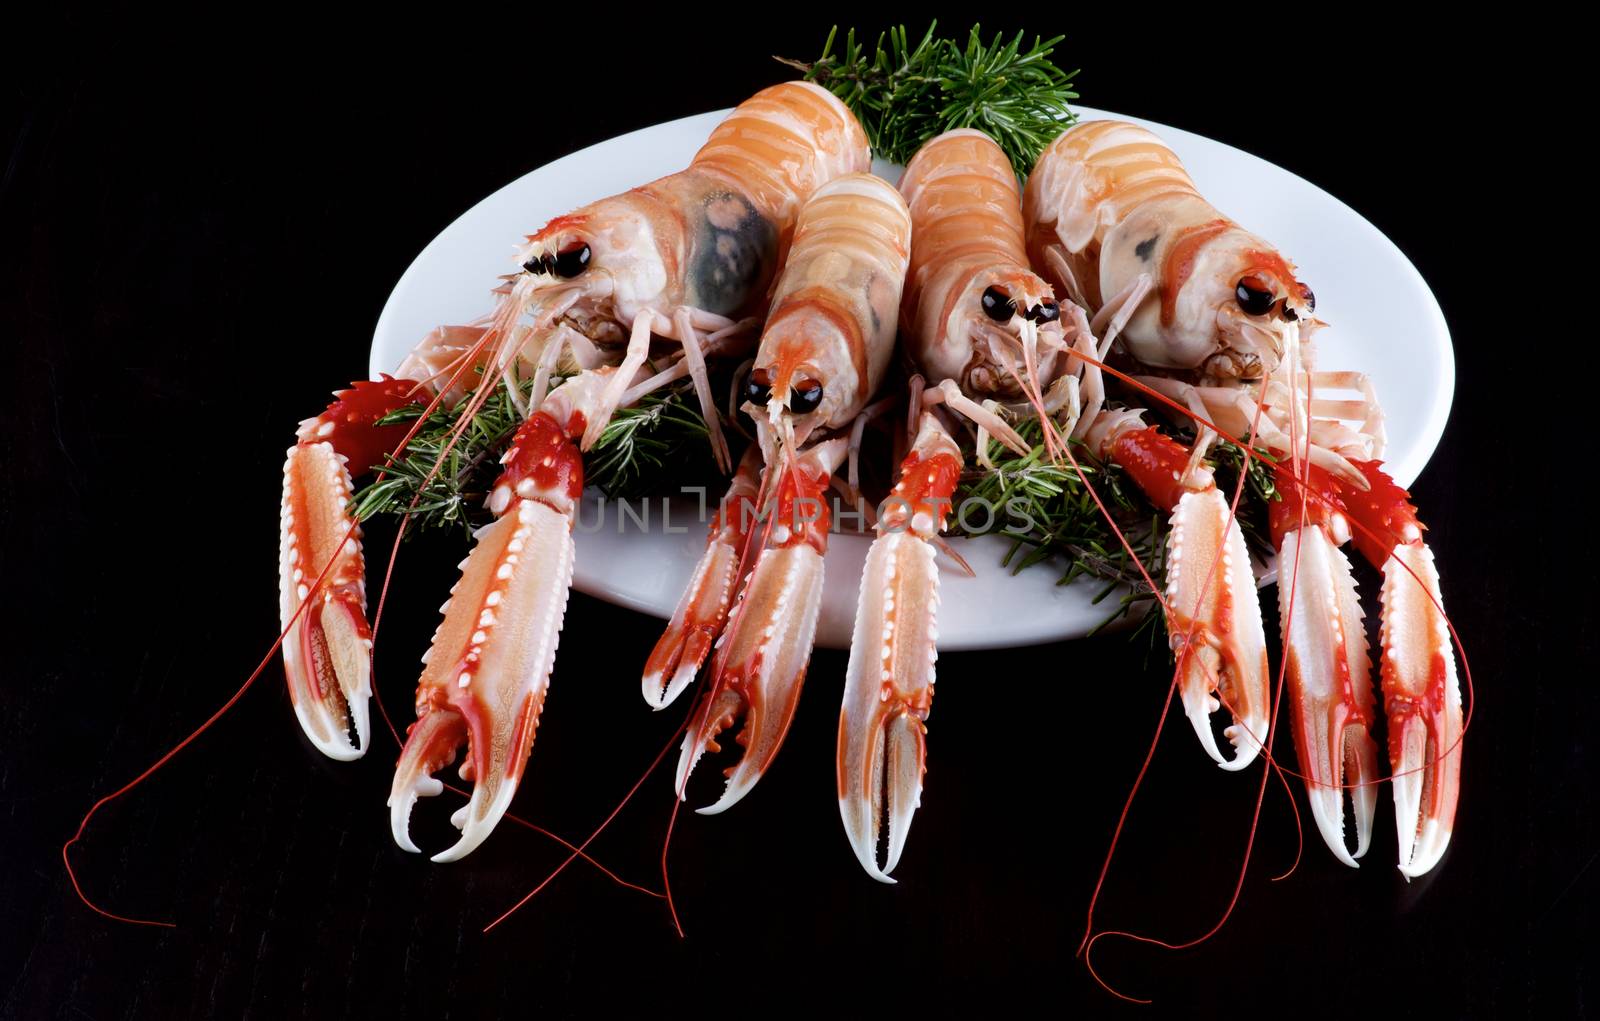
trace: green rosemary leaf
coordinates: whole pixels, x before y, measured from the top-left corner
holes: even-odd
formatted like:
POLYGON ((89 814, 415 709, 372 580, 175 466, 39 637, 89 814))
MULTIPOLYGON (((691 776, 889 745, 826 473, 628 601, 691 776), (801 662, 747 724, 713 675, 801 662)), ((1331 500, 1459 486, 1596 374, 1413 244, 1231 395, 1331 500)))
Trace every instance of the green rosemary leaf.
MULTIPOLYGON (((1142 616, 1133 634, 1143 637, 1156 617, 1154 593, 1139 564, 1158 582, 1164 567, 1167 516, 1155 510, 1121 467, 1100 460, 1078 444, 1073 452, 1079 467, 1047 460, 1037 420, 1018 422, 1017 430, 1032 447, 1027 455, 1017 455, 991 439, 988 453, 994 468, 967 472, 956 495, 957 507, 966 499, 981 500, 998 509, 993 522, 956 519, 952 524, 952 535, 1000 534, 1012 541, 1000 564, 1014 574, 1050 560, 1061 565, 1060 585, 1090 578, 1106 582, 1090 600, 1098 605, 1120 590, 1119 602, 1096 631, 1123 617, 1142 616), (1132 550, 1125 547, 1088 491, 1084 481, 1093 484, 1132 550)), ((1261 554, 1271 554, 1267 517, 1269 504, 1278 497, 1273 484, 1270 455, 1258 450, 1254 459, 1232 443, 1217 442, 1210 451, 1218 487, 1230 495, 1243 471, 1247 488, 1238 508, 1238 521, 1250 547, 1261 554)), ((1175 433, 1179 442, 1193 442, 1192 434, 1175 433)))
MULTIPOLYGON (((523 419, 504 382, 498 382, 446 456, 445 451, 471 396, 429 412, 414 437, 385 470, 359 489, 352 500, 352 511, 360 521, 379 515, 408 518, 413 530, 460 529, 465 535, 491 518, 483 504, 501 469, 499 460, 523 419)), ((688 379, 644 398, 637 406, 620 410, 586 457, 586 482, 619 499, 634 499, 652 492, 674 493, 679 486, 706 480, 715 473, 703 422, 688 379)), ((379 424, 414 424, 427 410, 421 402, 391 412, 379 424)), ((522 394, 526 397, 532 383, 526 383, 522 394)))
POLYGON ((1035 38, 1025 50, 1022 31, 1009 40, 999 32, 986 44, 979 25, 973 25, 964 42, 935 35, 936 22, 931 22, 915 46, 903 25, 882 32, 870 51, 853 29, 847 31, 842 51, 835 52, 838 27, 830 31, 821 55, 812 62, 776 58, 838 95, 860 119, 877 154, 904 164, 924 142, 948 130, 970 127, 985 131, 1002 147, 1019 175, 1025 177, 1046 145, 1077 118, 1070 108, 1077 70, 1064 71, 1049 59, 1063 37, 1035 38))

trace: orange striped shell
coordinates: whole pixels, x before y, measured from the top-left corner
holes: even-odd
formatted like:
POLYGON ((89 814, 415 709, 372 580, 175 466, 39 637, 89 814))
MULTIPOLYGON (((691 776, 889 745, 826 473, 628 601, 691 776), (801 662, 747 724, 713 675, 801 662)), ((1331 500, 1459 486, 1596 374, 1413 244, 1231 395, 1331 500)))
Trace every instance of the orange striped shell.
POLYGON ((1024 197, 1024 215, 1031 263, 1062 292, 1094 313, 1146 273, 1155 287, 1124 328, 1121 344, 1146 366, 1199 371, 1200 376, 1212 379, 1254 377, 1277 363, 1279 326, 1284 320, 1307 318, 1315 306, 1309 289, 1296 280, 1293 268, 1267 241, 1241 228, 1204 199, 1176 155, 1153 132, 1121 121, 1091 121, 1069 128, 1044 151, 1030 176, 1024 197), (1266 315, 1247 314, 1234 295, 1242 282, 1271 293, 1273 302, 1266 315))
MULTIPOLYGON (((913 228, 912 256, 902 309, 908 352, 933 384, 952 377, 969 393, 1013 399, 1021 395, 1019 384, 992 358, 989 343, 1012 328, 989 319, 983 311, 982 295, 990 286, 1000 289, 1023 310, 1056 299, 1049 284, 1030 270, 1025 248, 1020 194, 1015 174, 1005 153, 984 132, 959 128, 928 141, 910 161, 899 186, 911 209, 913 228)), ((1048 378, 1053 355, 1045 356, 1039 373, 1048 378)))
POLYGON ((693 159, 690 168, 715 176, 739 188, 780 230, 780 242, 785 248, 802 203, 822 184, 844 174, 870 171, 871 161, 869 142, 858 121, 845 105, 829 91, 811 83, 794 81, 767 87, 740 105, 718 126, 693 159))
POLYGON ((802 202, 825 181, 871 166, 867 137, 851 112, 834 95, 810 83, 790 82, 766 88, 738 106, 715 128, 688 168, 551 220, 519 249, 516 260, 526 268, 588 246, 589 267, 574 280, 554 279, 548 273, 522 287, 530 292, 583 290, 583 298, 565 313, 567 320, 592 339, 607 344, 622 344, 629 324, 645 309, 664 314, 683 306, 734 319, 760 314, 790 241, 802 202))
MULTIPOLYGON (((771 401, 787 402, 791 390, 805 380, 823 386, 822 403, 804 419, 813 427, 846 425, 863 408, 884 377, 896 337, 899 304, 911 245, 911 217, 898 192, 883 179, 864 173, 841 176, 820 187, 802 207, 789 257, 775 288, 772 304, 751 376, 771 387, 771 401)), ((796 429, 797 441, 810 430, 802 425, 796 429)))

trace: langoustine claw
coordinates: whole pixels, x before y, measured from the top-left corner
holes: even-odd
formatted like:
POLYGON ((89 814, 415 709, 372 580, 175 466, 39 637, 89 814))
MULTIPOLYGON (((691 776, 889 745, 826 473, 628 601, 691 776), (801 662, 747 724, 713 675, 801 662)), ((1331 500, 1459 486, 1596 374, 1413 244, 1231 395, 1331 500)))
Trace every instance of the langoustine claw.
POLYGON ((762 457, 759 445, 752 444, 746 451, 710 525, 706 549, 661 639, 657 642, 644 668, 642 683, 643 697, 654 709, 661 709, 673 702, 693 680, 725 624, 732 599, 741 577, 740 567, 756 511, 762 457))
POLYGON ((696 763, 706 751, 718 752, 717 735, 744 718, 736 739, 745 752, 727 772, 727 786, 717 802, 697 811, 715 815, 733 806, 749 792, 771 764, 792 721, 811 654, 820 607, 830 516, 824 497, 832 474, 847 453, 848 441, 842 438, 819 443, 795 458, 792 464, 772 466, 781 475, 764 542, 733 610, 713 664, 713 678, 687 729, 676 775, 680 798, 696 763))
POLYGON ((879 534, 868 551, 862 579, 839 724, 837 774, 840 811, 847 837, 864 870, 886 884, 903 851, 913 814, 920 804, 926 752, 926 724, 934 691, 939 580, 934 541, 942 531, 963 464, 959 448, 934 415, 923 411, 918 433, 879 523, 879 534), (882 864, 877 852, 887 836, 882 864))
POLYGON ((468 745, 460 776, 473 784, 471 799, 451 819, 462 833, 456 844, 432 858, 438 862, 457 861, 485 839, 508 808, 525 768, 547 691, 571 581, 575 553, 571 532, 583 486, 583 462, 576 443, 610 369, 587 371, 556 389, 519 429, 501 462, 505 467, 488 500, 498 519, 480 529, 426 656, 417 691, 417 715, 399 759, 388 803, 394 839, 403 849, 418 851, 407 830, 417 797, 438 795, 443 786, 430 775, 450 763, 463 741, 468 745))
POLYGON ((1239 770, 1253 762, 1267 738, 1269 696, 1267 655, 1258 594, 1242 532, 1226 497, 1219 491, 1209 467, 1191 465, 1191 452, 1143 422, 1138 412, 1106 412, 1086 433, 1086 442, 1097 454, 1123 466, 1155 505, 1171 512, 1167 541, 1165 596, 1169 641, 1179 665, 1179 688, 1185 711, 1206 752, 1224 769, 1239 770), (1223 732, 1235 749, 1233 758, 1224 758, 1215 739, 1210 714, 1219 708, 1218 696, 1230 709, 1234 723, 1223 732))
POLYGON ((289 448, 284 466, 280 527, 280 617, 284 633, 282 649, 290 696, 298 721, 309 740, 328 757, 347 761, 361 757, 368 748, 371 632, 367 622, 361 530, 349 510, 353 471, 361 475, 383 461, 405 434, 406 426, 375 424, 391 412, 412 402, 417 382, 385 376, 381 381, 352 383, 321 415, 301 422, 296 446, 289 448))
POLYGON ((1387 740, 1393 783, 1401 871, 1408 879, 1427 873, 1445 853, 1452 831, 1459 794, 1464 718, 1451 634, 1444 612, 1437 569, 1406 491, 1394 483, 1377 461, 1357 461, 1356 465, 1367 478, 1369 489, 1341 486, 1341 503, 1360 527, 1353 539, 1358 550, 1385 574, 1380 593, 1380 676, 1388 724, 1387 740))
POLYGON ((1279 555, 1279 602, 1292 730, 1314 820, 1326 844, 1340 861, 1354 868, 1369 846, 1376 799, 1376 745, 1371 735, 1373 700, 1368 651, 1363 616, 1349 562, 1340 549, 1349 538, 1349 529, 1332 475, 1315 466, 1305 465, 1305 482, 1296 481, 1287 465, 1278 471, 1280 499, 1272 508, 1271 529, 1279 555), (1347 790, 1354 824, 1356 847, 1349 850, 1344 815, 1347 790))
POLYGON ((1407 494, 1373 461, 1354 460, 1365 489, 1314 465, 1303 466, 1303 478, 1289 478, 1287 465, 1277 471, 1284 499, 1272 509, 1272 530, 1279 547, 1284 644, 1296 744, 1314 817, 1327 845, 1342 862, 1353 867, 1369 846, 1379 777, 1371 728, 1375 715, 1370 658, 1355 584, 1341 546, 1349 542, 1385 575, 1380 592, 1380 678, 1388 721, 1387 735, 1399 844, 1399 868, 1409 878, 1424 874, 1438 862, 1448 844, 1458 799, 1463 718, 1450 632, 1443 613, 1437 571, 1407 494), (1343 812, 1347 792, 1352 811, 1357 847, 1349 850, 1343 812))

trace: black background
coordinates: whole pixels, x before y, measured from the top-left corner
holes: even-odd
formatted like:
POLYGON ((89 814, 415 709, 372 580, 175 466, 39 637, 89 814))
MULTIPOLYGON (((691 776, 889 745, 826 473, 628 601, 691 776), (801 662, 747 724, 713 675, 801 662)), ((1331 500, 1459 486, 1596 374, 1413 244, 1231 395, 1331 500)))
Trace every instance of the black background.
MULTIPOLYGON (((960 1004, 1120 1012, 1073 957, 1108 834, 1155 725, 1166 675, 1117 637, 942 659, 925 799, 892 889, 867 880, 842 839, 831 781, 839 653, 819 653, 787 747, 757 793, 724 817, 678 819, 670 872, 687 939, 677 938, 662 902, 620 889, 580 862, 489 937, 478 930, 562 860, 551 841, 509 825, 463 864, 438 867, 393 847, 382 808, 394 755, 383 733, 358 764, 326 761, 300 737, 276 664, 225 719, 140 790, 99 814, 74 858, 92 895, 114 911, 175 920, 176 930, 132 928, 90 914, 67 885, 58 850, 90 803, 136 774, 226 699, 274 638, 278 470, 296 420, 323 407, 328 389, 364 372, 372 326, 395 280, 433 234, 492 189, 562 154, 646 124, 731 104, 787 73, 768 54, 814 55, 831 16, 772 27, 685 11, 651 25, 609 8, 573 12, 532 5, 464 13, 460 28, 372 23, 125 25, 79 16, 11 41, 27 69, 6 85, 8 154, 0 187, 0 307, 8 399, 0 447, 5 639, 0 696, 0 1016, 93 1017, 563 1014, 631 1005, 660 1012, 813 1008, 851 1014, 960 1004)), ((1594 570, 1591 505, 1568 488, 1580 467, 1549 405, 1584 400, 1581 376, 1555 381, 1537 343, 1573 307, 1527 288, 1545 275, 1523 229, 1565 179, 1545 178, 1492 99, 1511 45, 1490 33, 1448 48, 1379 18, 1339 25, 1235 8, 1176 23, 1130 11, 1027 14, 1028 28, 1064 32, 1085 103, 1200 131, 1286 166, 1348 202, 1401 245, 1435 289, 1454 333, 1459 372, 1453 417, 1437 454, 1413 489, 1444 571, 1445 599, 1471 653, 1478 691, 1456 838, 1436 872, 1409 885, 1397 874, 1387 794, 1366 866, 1343 869, 1309 829, 1298 871, 1272 883, 1296 855, 1294 818, 1273 786, 1238 909, 1214 940, 1182 954, 1104 941, 1095 960, 1123 989, 1201 1012, 1376 1013, 1403 1006, 1476 1014, 1584 1013, 1594 990, 1594 595, 1562 584, 1594 570)), ((636 675, 659 624, 574 593, 544 727, 515 811, 574 839, 589 833, 644 769, 680 716, 644 710, 636 675)), ((1226 776, 1208 765, 1179 716, 1162 740, 1101 902, 1099 923, 1179 940, 1205 931, 1228 901, 1260 772, 1226 776)), ((406 547, 377 660, 378 692, 400 714, 459 550, 436 540, 406 547)), ((670 781, 658 774, 592 849, 623 876, 656 887, 670 781)), ((418 818, 424 846, 443 846, 446 812, 432 803, 418 818)))

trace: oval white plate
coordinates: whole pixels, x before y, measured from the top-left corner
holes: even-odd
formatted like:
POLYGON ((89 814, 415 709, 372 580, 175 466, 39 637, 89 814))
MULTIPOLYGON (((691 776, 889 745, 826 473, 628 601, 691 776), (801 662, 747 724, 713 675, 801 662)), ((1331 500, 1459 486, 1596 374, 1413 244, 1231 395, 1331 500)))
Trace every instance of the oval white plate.
MULTIPOLYGON (((1189 132, 1087 108, 1078 108, 1084 120, 1115 117, 1141 123, 1155 131, 1177 152, 1206 197, 1240 223, 1275 242, 1316 290, 1319 316, 1335 326, 1318 334, 1319 368, 1354 368, 1371 374, 1387 414, 1389 468, 1403 486, 1414 480, 1437 445, 1449 412, 1454 382, 1454 356, 1442 311, 1421 276, 1394 244, 1352 209, 1312 184, 1255 156, 1189 132)), ((523 235, 573 208, 684 168, 726 110, 656 125, 599 143, 526 174, 475 205, 432 240, 402 276, 377 323, 371 355, 370 373, 392 372, 412 346, 435 325, 472 322, 489 308, 488 291, 498 276, 514 269, 510 254, 523 235)), ((978 576, 972 579, 944 569, 939 646, 945 650, 994 648, 1080 637, 1104 619, 1112 602, 1091 605, 1095 584, 1055 585, 1060 570, 1043 564, 1013 576, 998 565, 1007 543, 990 537, 958 545, 978 576)), ((692 506, 664 521, 659 501, 652 506, 647 530, 587 505, 578 538, 574 587, 594 596, 664 618, 669 617, 703 548, 704 532, 692 506)), ((837 534, 830 544, 818 644, 838 649, 848 646, 867 537, 837 534)), ((874 170, 894 182, 902 168, 878 160, 874 170)))

